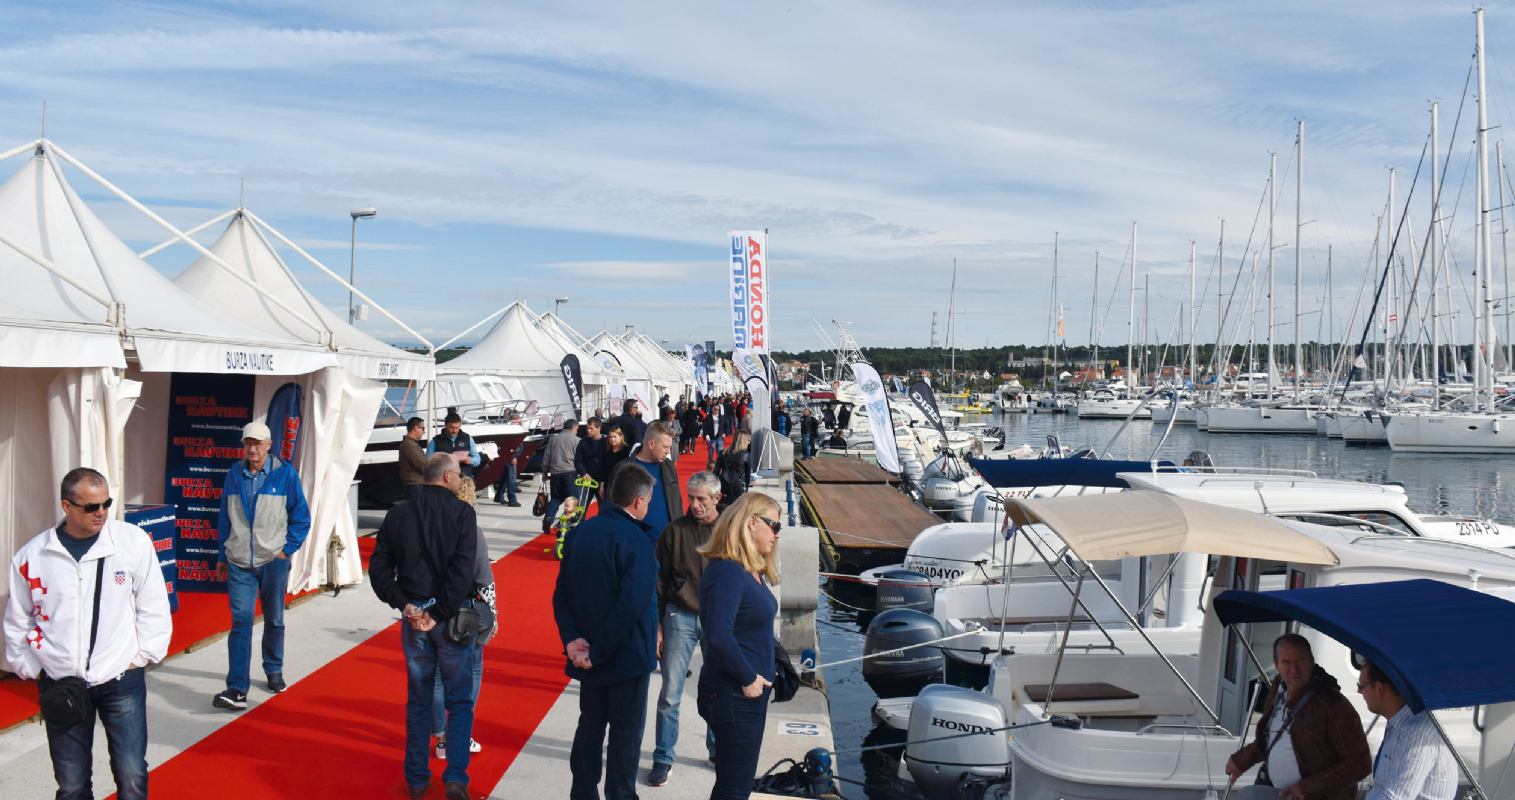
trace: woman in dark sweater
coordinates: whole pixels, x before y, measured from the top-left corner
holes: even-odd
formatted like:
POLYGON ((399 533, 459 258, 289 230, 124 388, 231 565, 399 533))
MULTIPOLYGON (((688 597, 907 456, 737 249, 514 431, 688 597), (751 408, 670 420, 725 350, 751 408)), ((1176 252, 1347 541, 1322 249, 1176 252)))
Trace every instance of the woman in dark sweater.
POLYGON ((626 444, 624 433, 619 424, 612 423, 606 430, 604 439, 605 443, 600 462, 600 474, 593 476, 600 484, 600 492, 602 500, 607 495, 610 476, 614 474, 615 468, 626 459, 630 452, 630 448, 626 444))
POLYGON ((752 791, 764 730, 771 683, 775 673, 773 626, 778 607, 771 586, 778 583, 776 548, 781 524, 779 503, 764 494, 750 491, 722 513, 708 542, 698 551, 709 560, 702 575, 699 588, 703 662, 698 683, 698 710, 716 737, 716 778, 710 800, 746 799, 752 791))

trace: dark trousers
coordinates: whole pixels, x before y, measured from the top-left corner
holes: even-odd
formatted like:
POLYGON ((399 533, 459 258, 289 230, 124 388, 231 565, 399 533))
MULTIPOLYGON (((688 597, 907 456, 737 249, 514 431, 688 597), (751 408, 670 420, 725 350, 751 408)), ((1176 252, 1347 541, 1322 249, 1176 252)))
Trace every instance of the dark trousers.
POLYGON ((570 766, 572 775, 571 800, 598 800, 602 763, 602 746, 604 751, 605 800, 636 800, 635 780, 645 725, 650 678, 649 673, 618 683, 602 685, 580 683, 580 716, 570 755, 570 766), (609 729, 608 744, 606 740, 607 725, 609 729))
POLYGON ((699 713, 706 721, 718 744, 715 754, 716 780, 710 795, 710 800, 746 800, 752 792, 761 748, 771 690, 767 689, 757 698, 750 699, 743 696, 739 688, 723 687, 718 689, 701 689, 697 696, 699 713))
POLYGON ((574 483, 578 475, 572 472, 549 475, 549 503, 543 518, 543 526, 544 532, 550 528, 564 499, 575 495, 576 488, 574 483))
MULTIPOLYGON (((92 750, 96 717, 100 719, 105 730, 112 773, 120 800, 142 800, 147 797, 148 771, 146 759, 147 727, 145 687, 145 670, 138 668, 129 670, 116 679, 89 689, 94 708, 84 719, 69 728, 46 725, 49 751, 58 788, 56 796, 59 800, 90 800, 95 796, 92 787, 92 750)), ((54 683, 44 674, 39 679, 39 694, 54 683)))

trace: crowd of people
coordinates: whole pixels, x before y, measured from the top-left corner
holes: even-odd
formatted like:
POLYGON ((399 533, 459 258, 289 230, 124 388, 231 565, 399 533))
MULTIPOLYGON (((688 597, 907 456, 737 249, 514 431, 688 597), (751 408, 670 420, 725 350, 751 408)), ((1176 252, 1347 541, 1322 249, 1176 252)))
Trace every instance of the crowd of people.
MULTIPOLYGON (((698 713, 708 723, 704 749, 717 774, 712 799, 747 798, 752 790, 776 665, 773 632, 780 507, 765 493, 747 491, 747 465, 740 481, 729 481, 719 465, 750 448, 742 397, 669 406, 658 421, 644 425, 635 400, 611 420, 567 421, 547 444, 543 474, 556 505, 579 502, 569 488, 595 484, 599 513, 576 528, 559 570, 552 601, 568 676, 580 684, 580 714, 570 756, 572 800, 606 799, 633 798, 653 672, 660 675, 648 786, 662 786, 672 777, 685 678, 696 646, 704 653, 696 691, 698 713), (673 460, 691 454, 689 430, 733 444, 680 487, 673 460)), ((59 488, 60 521, 22 545, 11 562, 3 626, 5 657, 21 679, 36 680, 59 798, 91 798, 95 720, 104 726, 118 798, 148 797, 146 668, 164 659, 173 630, 167 590, 151 538, 140 527, 110 518, 114 501, 104 474, 82 466, 67 473, 59 488)), ((452 414, 423 450, 425 425, 413 418, 401 449, 401 470, 416 472, 405 500, 390 510, 379 530, 368 576, 376 596, 400 612, 407 691, 403 772, 412 797, 424 797, 431 781, 430 752, 447 761, 442 778, 448 800, 467 798, 473 717, 481 687, 483 647, 497 628, 491 562, 474 506, 471 473, 481 464, 478 448, 452 414)), ((1381 749, 1372 757, 1360 718, 1335 678, 1315 664, 1307 638, 1289 632, 1274 641, 1276 674, 1251 740, 1226 761, 1230 781, 1261 764, 1257 785, 1243 788, 1238 797, 1353 798, 1361 779, 1373 775, 1369 800, 1453 798, 1458 786, 1457 766, 1428 713, 1413 713, 1384 669, 1364 660, 1355 685, 1369 711, 1387 720, 1381 749)), ((225 689, 211 697, 212 706, 237 712, 248 707, 254 603, 264 606, 261 658, 267 693, 283 692, 284 611, 291 557, 304 545, 311 518, 295 467, 273 455, 269 426, 256 421, 242 428, 244 455, 223 477, 216 572, 226 581, 230 614, 225 689)))

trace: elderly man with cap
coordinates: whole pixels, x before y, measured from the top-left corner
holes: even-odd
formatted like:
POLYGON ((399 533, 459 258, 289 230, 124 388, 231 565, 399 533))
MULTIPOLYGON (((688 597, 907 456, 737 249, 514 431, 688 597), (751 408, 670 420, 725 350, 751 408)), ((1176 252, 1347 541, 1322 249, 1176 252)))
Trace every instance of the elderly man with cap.
POLYGON ((287 687, 282 673, 284 637, 283 613, 290 568, 289 557, 299 550, 310 530, 311 517, 299 476, 293 466, 272 455, 271 432, 266 424, 254 421, 243 427, 244 458, 228 471, 222 494, 218 524, 218 578, 226 582, 232 621, 228 642, 229 663, 225 690, 212 698, 214 707, 236 710, 246 709, 250 678, 251 640, 255 601, 262 601, 264 620, 262 659, 269 693, 278 693, 287 687))

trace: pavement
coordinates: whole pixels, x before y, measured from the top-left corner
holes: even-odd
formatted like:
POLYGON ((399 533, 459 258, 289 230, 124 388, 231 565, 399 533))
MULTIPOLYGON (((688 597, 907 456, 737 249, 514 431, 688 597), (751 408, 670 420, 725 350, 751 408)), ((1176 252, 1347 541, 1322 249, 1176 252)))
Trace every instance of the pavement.
MULTIPOLYGON (((151 670, 148 681, 149 768, 156 767, 239 717, 210 705, 210 698, 224 687, 226 650, 217 641, 171 658, 151 670)), ((364 584, 305 598, 288 608, 285 678, 293 684, 395 622, 398 615, 375 598, 365 579, 364 584)), ((571 681, 489 797, 516 799, 543 795, 562 796, 570 782, 568 754, 577 720, 578 685, 571 681)), ((638 793, 661 800, 708 797, 714 778, 713 768, 704 761, 705 724, 695 710, 695 679, 686 681, 675 767, 667 784, 656 789, 645 786, 646 769, 650 767, 656 702, 660 678, 653 678, 649 697, 638 793)), ((833 747, 825 693, 806 687, 791 702, 771 705, 759 768, 761 772, 784 758, 801 759, 811 747, 833 747)), ((43 724, 30 721, 0 733, 0 796, 9 800, 52 797, 54 785, 43 724)), ((528 513, 535 482, 521 486, 522 508, 510 508, 481 500, 477 506, 492 558, 499 559, 539 535, 541 521, 528 513)), ((803 533, 786 541, 780 555, 801 566, 794 591, 814 594, 815 542, 803 533)), ((96 792, 102 795, 112 787, 103 730, 97 726, 94 777, 96 792)), ((783 482, 769 478, 754 487, 785 503, 783 482)), ((268 699, 254 663, 254 685, 248 699, 253 706, 268 699)), ((382 519, 381 513, 361 513, 360 528, 371 531, 382 519)), ((799 650, 792 646, 793 630, 785 634, 798 667, 799 650)), ((698 674, 700 658, 697 652, 690 668, 698 674)), ((792 600, 784 605, 789 616, 796 614, 792 600)), ((396 742, 395 760, 401 760, 401 743, 396 742)), ((261 623, 252 635, 255 643, 261 635, 261 623)), ((488 788, 474 784, 476 793, 488 788)))

